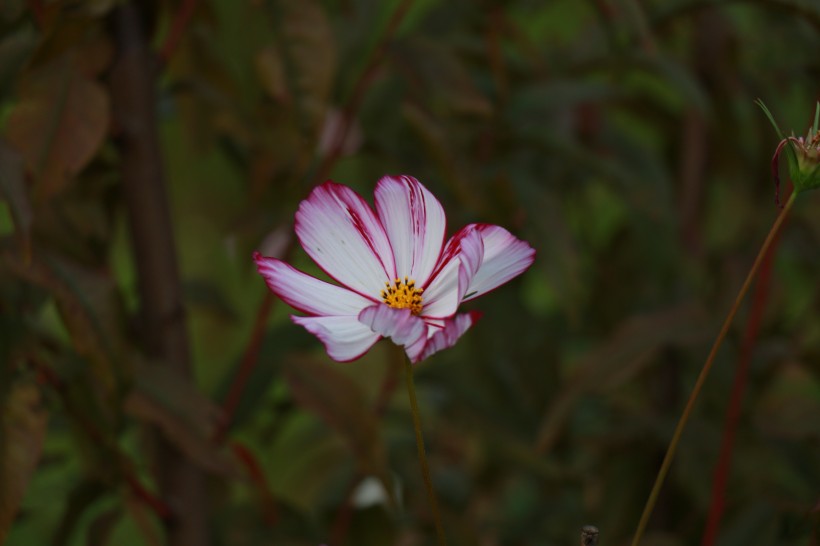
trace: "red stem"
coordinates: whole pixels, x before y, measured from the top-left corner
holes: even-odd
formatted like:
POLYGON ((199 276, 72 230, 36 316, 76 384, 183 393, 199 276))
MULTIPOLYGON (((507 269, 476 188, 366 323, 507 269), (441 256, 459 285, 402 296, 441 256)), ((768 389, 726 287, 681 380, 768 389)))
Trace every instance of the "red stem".
POLYGON ((46 18, 45 9, 43 5, 42 0, 26 0, 27 5, 36 23, 38 28, 42 28, 44 26, 46 18))
POLYGON ((266 523, 270 526, 274 526, 278 520, 278 511, 276 502, 274 496, 271 491, 265 474, 255 455, 244 445, 238 442, 232 442, 232 449, 234 453, 244 466, 261 499, 264 509, 264 516, 266 523))
POLYGON ((774 258, 780 239, 779 231, 764 257, 754 291, 752 305, 742 341, 729 404, 727 409, 719 457, 714 471, 710 506, 701 546, 713 546, 716 540, 725 506, 725 493, 731 467, 735 436, 742 407, 743 396, 748 379, 748 371, 768 298, 770 287, 774 258))
POLYGON ((164 65, 170 60, 177 48, 184 32, 188 25, 197 4, 197 0, 184 0, 176 14, 159 54, 161 63, 164 65))
POLYGON ((222 426, 218 428, 214 438, 215 443, 223 443, 232 423, 234 415, 248 381, 254 370, 259 359, 259 355, 268 319, 273 308, 275 301, 271 292, 267 291, 259 307, 249 341, 244 353, 240 366, 223 403, 223 409, 225 417, 222 426))

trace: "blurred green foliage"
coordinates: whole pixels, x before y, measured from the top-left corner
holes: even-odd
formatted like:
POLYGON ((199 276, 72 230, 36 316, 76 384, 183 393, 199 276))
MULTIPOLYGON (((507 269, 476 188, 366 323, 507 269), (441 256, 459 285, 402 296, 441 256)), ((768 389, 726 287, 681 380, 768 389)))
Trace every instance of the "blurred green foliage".
MULTIPOLYGON (((537 263, 525 276, 473 304, 485 316, 455 347, 420 365, 417 380, 433 476, 453 545, 576 545, 582 524, 599 526, 603 545, 625 544, 631 536, 677 418, 719 326, 776 213, 770 164, 778 137, 753 101, 762 97, 786 133, 805 134, 820 87, 820 5, 810 0, 385 1, 367 0, 154 1, 146 4, 161 77, 155 96, 195 367, 195 385, 143 356, 137 317, 140 301, 120 183, 122 173, 107 83, 114 50, 107 20, 117 1, 16 1, 0 5, 0 373, 0 539, 11 545, 163 544, 162 507, 152 506, 134 484, 154 492, 148 425, 162 429, 209 478, 208 521, 213 545, 431 544, 433 532, 419 471, 407 401, 395 384, 399 366, 385 342, 354 364, 332 364, 316 340, 291 323, 280 301, 265 320, 266 287, 252 267, 251 251, 282 252, 299 268, 316 271, 299 248, 287 249, 294 210, 313 185, 329 177, 368 195, 381 175, 406 173, 417 177, 443 201, 452 227, 479 220, 504 225, 538 249, 537 263), (264 334, 249 380, 234 410, 224 406, 255 329, 264 334), (212 439, 229 420, 226 442, 212 439), (191 18, 178 28, 179 15, 192 6, 191 18)), ((815 194, 800 198, 780 239, 770 290, 751 359, 718 541, 723 546, 816 545, 820 515, 820 293, 820 221, 815 194)), ((731 330, 688 429, 645 540, 647 546, 694 544, 703 534, 726 412, 749 306, 731 330)))

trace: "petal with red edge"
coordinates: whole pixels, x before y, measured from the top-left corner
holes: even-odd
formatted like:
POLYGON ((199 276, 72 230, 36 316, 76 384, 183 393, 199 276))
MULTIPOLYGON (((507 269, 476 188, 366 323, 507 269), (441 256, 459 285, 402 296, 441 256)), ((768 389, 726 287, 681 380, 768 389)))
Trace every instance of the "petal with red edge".
POLYGON ((478 223, 475 227, 482 237, 484 248, 483 260, 467 290, 464 301, 468 301, 492 290, 524 272, 533 262, 535 258, 535 250, 526 242, 516 238, 505 229, 499 226, 478 223))
POLYGON ((404 346, 408 354, 416 355, 424 346, 424 341, 427 336, 427 326, 422 319, 412 314, 409 309, 396 309, 384 304, 378 304, 366 308, 359 313, 358 320, 381 336, 389 338, 397 345, 404 346))
POLYGON ((417 285, 423 286, 430 276, 437 262, 443 246, 446 226, 445 213, 439 201, 417 179, 407 176, 395 177, 385 176, 379 182, 375 190, 375 202, 377 213, 386 232, 394 252, 397 277, 407 276, 416 281, 417 285))
POLYGON ((304 326, 309 332, 317 336, 325 346, 326 351, 331 358, 340 362, 346 362, 354 360, 366 353, 379 339, 379 335, 363 324, 358 321, 357 316, 351 316, 291 317, 294 323, 304 326))
POLYGON ((363 295, 377 297, 385 282, 394 278, 396 274, 392 250, 384 229, 370 206, 353 189, 329 181, 313 190, 308 198, 301 203, 297 212, 295 230, 303 247, 310 257, 331 277, 363 295))
POLYGON ((439 329, 429 338, 423 350, 413 362, 417 362, 427 358, 439 351, 453 346, 458 340, 481 316, 479 312, 469 312, 471 313, 459 314, 452 318, 445 320, 443 328, 439 329))
POLYGON ((483 240, 473 226, 467 226, 455 234, 448 243, 443 254, 432 279, 423 294, 423 305, 422 316, 431 317, 445 318, 454 315, 472 280, 473 276, 480 265, 483 255, 483 240))
POLYGON ((269 288, 278 296, 289 305, 300 311, 314 315, 356 315, 365 307, 374 302, 348 289, 327 283, 297 270, 288 264, 275 258, 262 257, 258 252, 253 255, 259 273, 263 276, 269 288))

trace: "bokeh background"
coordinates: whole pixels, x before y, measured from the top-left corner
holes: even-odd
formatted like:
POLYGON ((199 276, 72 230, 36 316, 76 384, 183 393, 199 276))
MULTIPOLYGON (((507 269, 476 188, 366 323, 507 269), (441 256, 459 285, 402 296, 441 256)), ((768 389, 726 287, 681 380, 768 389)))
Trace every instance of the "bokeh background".
MULTIPOLYGON (((716 333, 778 211, 770 162, 779 137, 754 101, 762 98, 786 133, 806 134, 820 90, 820 4, 812 0, 516 0, 326 0, 8 0, 0 3, 0 438, 0 543, 12 545, 292 545, 369 546, 434 544, 434 534, 419 468, 400 362, 386 341, 354 364, 330 362, 317 340, 289 321, 290 309, 268 293, 250 258, 255 249, 316 271, 292 237, 292 213, 314 185, 331 178, 370 197, 383 174, 410 174, 420 179, 444 203, 451 232, 467 222, 503 224, 538 250, 537 262, 523 277, 468 305, 485 316, 456 346, 418 365, 416 376, 432 473, 452 545, 578 545, 581 525, 596 524, 604 546, 628 544, 678 417, 716 333)), ((690 422, 642 545, 817 545, 820 510, 820 213, 820 196, 807 192, 800 197, 720 353, 690 422)))

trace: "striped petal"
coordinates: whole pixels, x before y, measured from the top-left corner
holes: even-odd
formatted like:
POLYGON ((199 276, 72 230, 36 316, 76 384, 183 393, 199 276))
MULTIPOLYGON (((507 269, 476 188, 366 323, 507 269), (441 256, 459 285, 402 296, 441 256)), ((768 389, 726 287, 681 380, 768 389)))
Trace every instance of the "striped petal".
POLYGON ((363 308, 373 304, 372 301, 350 290, 320 280, 299 271, 288 264, 275 258, 264 257, 257 252, 253 257, 257 265, 258 272, 263 276, 269 288, 279 297, 289 305, 300 311, 313 315, 357 315, 363 308))
POLYGON ((427 336, 427 326, 422 319, 412 314, 410 309, 396 309, 383 304, 378 304, 363 309, 358 317, 359 321, 381 336, 389 338, 397 345, 403 346, 411 360, 419 354, 424 347, 427 336))
POLYGON ((377 297, 385 282, 394 278, 396 274, 393 252, 382 224, 368 204, 353 189, 330 181, 313 190, 308 198, 301 203, 296 215, 295 231, 303 247, 310 257, 331 277, 355 291, 369 297, 377 297))
POLYGON ((526 242, 516 238, 505 229, 499 226, 486 224, 475 224, 475 229, 481 235, 484 250, 481 264, 472 278, 463 301, 468 301, 488 292, 507 282, 527 270, 535 259, 535 250, 526 242))
POLYGON ((445 320, 442 328, 437 330, 427 341, 423 349, 418 355, 415 361, 411 359, 414 363, 425 359, 439 351, 453 346, 458 340, 481 316, 479 312, 469 312, 471 313, 459 314, 449 319, 445 320))
POLYGON ((347 362, 357 359, 369 350, 378 340, 380 336, 365 325, 359 322, 356 315, 351 316, 291 317, 294 323, 301 325, 311 333, 317 336, 324 345, 327 353, 333 359, 339 362, 347 362))
POLYGON ((447 318, 454 314, 472 282, 474 276, 480 268, 484 254, 482 238, 473 226, 467 226, 454 235, 448 243, 431 280, 424 293, 424 304, 422 315, 426 317, 447 318))
POLYGON ((397 276, 402 277, 407 276, 415 280, 418 286, 423 286, 429 278, 438 260, 443 246, 446 226, 445 213, 439 201, 421 184, 415 178, 407 176, 395 177, 385 176, 379 182, 375 190, 375 204, 378 215, 390 241, 394 254, 397 276))

